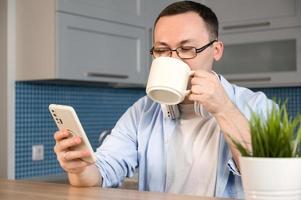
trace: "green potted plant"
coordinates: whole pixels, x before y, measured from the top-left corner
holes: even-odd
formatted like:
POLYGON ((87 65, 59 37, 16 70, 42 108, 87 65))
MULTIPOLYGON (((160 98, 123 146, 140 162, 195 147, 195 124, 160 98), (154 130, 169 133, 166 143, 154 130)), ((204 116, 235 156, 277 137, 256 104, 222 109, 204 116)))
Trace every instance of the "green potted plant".
POLYGON ((254 112, 252 112, 249 124, 250 125, 251 143, 251 150, 247 148, 248 145, 244 142, 239 142, 232 138, 232 141, 241 154, 240 161, 240 170, 246 199, 249 200, 257 199, 264 200, 294 200, 301 199, 301 151, 300 147, 301 137, 301 116, 299 115, 294 118, 289 118, 286 108, 286 104, 284 103, 278 108, 275 104, 266 114, 266 119, 254 112))

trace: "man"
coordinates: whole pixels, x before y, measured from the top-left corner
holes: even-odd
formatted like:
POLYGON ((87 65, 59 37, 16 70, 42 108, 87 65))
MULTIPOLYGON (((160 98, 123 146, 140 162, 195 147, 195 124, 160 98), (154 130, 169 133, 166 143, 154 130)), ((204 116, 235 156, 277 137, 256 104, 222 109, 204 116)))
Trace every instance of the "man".
POLYGON ((207 7, 199 3, 188 1, 183 1, 172 4, 163 10, 155 22, 153 37, 154 41, 152 51, 153 57, 170 56, 181 60, 188 64, 195 73, 190 82, 191 94, 181 103, 177 107, 181 113, 177 119, 170 119, 165 117, 160 105, 147 97, 140 98, 119 120, 111 133, 97 150, 96 154, 97 160, 95 164, 88 164, 79 159, 89 155, 89 152, 81 151, 71 151, 70 148, 81 143, 81 138, 68 138, 69 133, 65 131, 55 133, 54 137, 56 141, 55 150, 59 162, 63 169, 68 172, 70 183, 76 186, 90 186, 101 185, 105 187, 115 187, 121 185, 124 178, 132 176, 135 169, 139 166, 139 189, 143 190, 189 194, 195 195, 239 198, 243 197, 242 187, 239 172, 239 153, 232 143, 229 135, 237 140, 250 144, 250 138, 248 122, 250 115, 250 108, 257 112, 265 111, 266 107, 273 103, 262 93, 254 93, 250 90, 232 85, 221 76, 216 76, 212 71, 213 63, 222 57, 223 49, 223 43, 218 40, 218 22, 215 14, 207 7), (202 117, 196 113, 192 103, 198 102, 208 114, 202 117))

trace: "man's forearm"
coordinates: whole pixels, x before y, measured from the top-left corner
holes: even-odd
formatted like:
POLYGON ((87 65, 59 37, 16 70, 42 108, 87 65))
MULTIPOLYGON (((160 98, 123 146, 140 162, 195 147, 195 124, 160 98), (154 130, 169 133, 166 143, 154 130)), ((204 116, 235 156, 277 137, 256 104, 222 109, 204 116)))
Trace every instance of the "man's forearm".
POLYGON ((87 166, 81 173, 74 174, 76 173, 68 173, 68 176, 70 184, 74 186, 84 187, 93 186, 98 186, 102 184, 102 180, 101 175, 99 171, 95 165, 89 165, 91 166, 87 166))
POLYGON ((248 149, 251 150, 251 143, 250 132, 249 123, 248 121, 243 114, 239 111, 237 107, 233 104, 232 107, 225 112, 217 114, 215 117, 223 133, 232 153, 234 160, 239 169, 239 159, 240 153, 235 146, 229 136, 241 143, 245 144, 248 149))

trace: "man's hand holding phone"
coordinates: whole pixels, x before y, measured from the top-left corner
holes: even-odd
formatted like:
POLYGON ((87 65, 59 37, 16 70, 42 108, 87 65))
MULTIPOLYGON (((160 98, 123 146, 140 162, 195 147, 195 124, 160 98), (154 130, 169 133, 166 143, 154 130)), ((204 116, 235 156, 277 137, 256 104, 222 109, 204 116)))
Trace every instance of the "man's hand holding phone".
POLYGON ((78 136, 74 136, 67 130, 63 130, 55 132, 54 137, 56 143, 54 147, 54 150, 57 156, 57 160, 58 160, 61 166, 68 174, 70 184, 74 186, 97 186, 101 185, 102 181, 101 175, 97 168, 93 163, 94 162, 90 162, 84 161, 88 158, 92 156, 90 150, 86 149, 81 149, 77 147, 83 143, 83 139, 78 136))
POLYGON ((75 111, 71 106, 52 104, 49 106, 49 110, 59 130, 54 134, 54 138, 56 142, 54 149, 58 160, 61 166, 68 174, 69 180, 72 185, 77 186, 91 186, 100 185, 102 181, 100 172, 94 164, 96 160, 93 150, 83 128, 75 111))
POLYGON ((67 130, 61 130, 63 131, 58 131, 54 133, 54 138, 56 142, 54 149, 55 152, 57 156, 57 159, 64 170, 69 173, 81 173, 87 166, 93 164, 91 163, 83 160, 83 159, 91 156, 91 152, 88 150, 77 150, 79 149, 75 147, 81 145, 82 141, 82 139, 78 136, 72 136, 72 134, 67 130))

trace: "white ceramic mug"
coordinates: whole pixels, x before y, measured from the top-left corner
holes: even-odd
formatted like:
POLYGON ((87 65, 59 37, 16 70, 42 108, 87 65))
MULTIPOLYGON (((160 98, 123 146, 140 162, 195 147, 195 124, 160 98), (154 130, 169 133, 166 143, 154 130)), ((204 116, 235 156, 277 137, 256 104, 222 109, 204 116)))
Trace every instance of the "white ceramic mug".
POLYGON ((175 105, 183 101, 186 95, 190 92, 187 88, 188 83, 189 79, 194 73, 186 63, 178 59, 170 57, 158 57, 153 60, 151 67, 147 84, 146 88, 146 92, 149 97, 153 100, 159 103, 169 105, 175 105))

